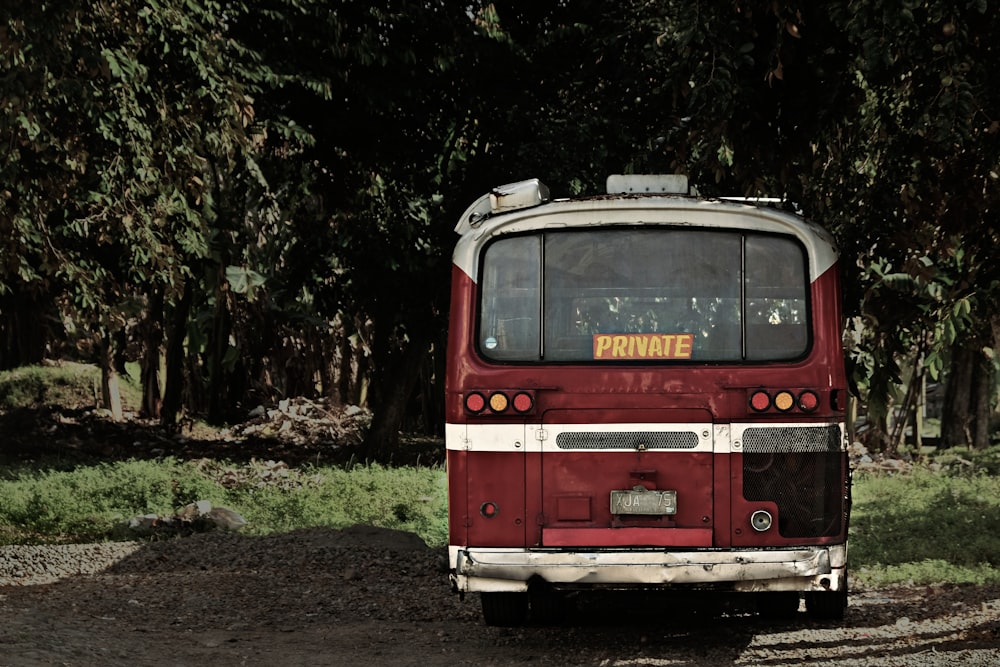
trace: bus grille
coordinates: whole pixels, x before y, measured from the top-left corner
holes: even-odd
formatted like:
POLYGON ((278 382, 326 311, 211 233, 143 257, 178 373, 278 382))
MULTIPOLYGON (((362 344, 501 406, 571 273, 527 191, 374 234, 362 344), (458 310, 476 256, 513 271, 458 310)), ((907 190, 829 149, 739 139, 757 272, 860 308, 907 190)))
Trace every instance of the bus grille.
POLYGON ((754 453, 776 453, 840 451, 841 431, 837 424, 809 427, 747 428, 743 435, 743 451, 754 453))
POLYGON ((787 427, 746 429, 743 439, 743 494, 746 501, 772 501, 778 506, 778 528, 782 537, 797 538, 836 536, 842 532, 845 508, 844 489, 845 472, 843 468, 845 458, 840 448, 841 434, 839 425, 801 428, 787 427))
POLYGON ((556 438, 557 447, 564 450, 645 449, 694 449, 698 444, 698 435, 693 432, 569 432, 559 433, 556 438))

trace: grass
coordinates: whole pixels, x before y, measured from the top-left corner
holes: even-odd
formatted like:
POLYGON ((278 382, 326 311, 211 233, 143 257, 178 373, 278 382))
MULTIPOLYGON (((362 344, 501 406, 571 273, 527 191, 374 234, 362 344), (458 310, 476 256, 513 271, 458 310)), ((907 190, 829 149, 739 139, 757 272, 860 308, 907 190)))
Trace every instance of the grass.
MULTIPOLYGON (((0 373, 0 409, 5 411, 49 405, 66 407, 97 406, 100 393, 100 370, 92 365, 62 360, 59 364, 28 366, 0 373)), ((120 391, 124 405, 135 406, 141 404, 141 389, 133 378, 139 377, 137 365, 129 364, 129 375, 121 378, 120 391)))
POLYGON ((1000 584, 1000 478, 995 475, 1000 448, 992 448, 981 452, 946 452, 930 466, 918 467, 906 475, 859 475, 855 477, 850 552, 853 575, 870 585, 951 583, 1000 584))
POLYGON ((204 500, 236 510, 249 522, 244 532, 261 535, 307 527, 343 528, 357 523, 415 532, 433 547, 446 544, 446 490, 443 468, 357 466, 349 470, 333 467, 290 469, 268 464, 252 463, 237 466, 212 462, 184 462, 169 458, 155 461, 120 461, 65 470, 5 470, 0 488, 0 544, 103 541, 120 537, 122 524, 134 515, 151 514, 169 516, 188 503, 204 500))

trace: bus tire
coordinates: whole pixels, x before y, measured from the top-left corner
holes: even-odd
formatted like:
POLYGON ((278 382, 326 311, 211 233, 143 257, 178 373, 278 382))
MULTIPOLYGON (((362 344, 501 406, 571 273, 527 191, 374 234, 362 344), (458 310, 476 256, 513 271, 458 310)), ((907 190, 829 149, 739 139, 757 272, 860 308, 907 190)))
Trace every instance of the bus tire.
POLYGON ((766 592, 757 594, 757 611, 760 616, 767 619, 791 619, 797 614, 800 603, 799 593, 792 591, 780 591, 778 592, 766 592))
POLYGON ((847 595, 846 591, 822 592, 807 592, 805 596, 806 610, 810 616, 817 619, 838 621, 843 620, 847 603, 847 595))
POLYGON ((529 602, 527 593, 509 592, 484 592, 480 594, 483 617, 486 624, 492 626, 512 627, 523 625, 527 618, 529 602))
POLYGON ((542 625, 558 625, 565 622, 569 612, 569 602, 563 594, 552 590, 529 592, 531 623, 542 625))

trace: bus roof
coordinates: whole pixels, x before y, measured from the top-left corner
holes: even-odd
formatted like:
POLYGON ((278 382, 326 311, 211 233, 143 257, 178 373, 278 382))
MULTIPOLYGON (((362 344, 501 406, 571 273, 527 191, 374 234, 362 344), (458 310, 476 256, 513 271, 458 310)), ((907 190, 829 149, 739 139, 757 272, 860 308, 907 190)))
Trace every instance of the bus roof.
POLYGON ((535 178, 499 187, 480 198, 465 211, 456 228, 461 237, 453 253, 453 263, 473 279, 477 279, 481 245, 495 236, 553 229, 590 228, 613 226, 666 226, 711 229, 736 229, 794 236, 805 246, 809 262, 810 279, 812 282, 837 262, 838 254, 833 237, 824 229, 796 215, 764 205, 756 205, 743 201, 704 198, 680 194, 623 192, 581 198, 549 200, 547 187, 535 178))

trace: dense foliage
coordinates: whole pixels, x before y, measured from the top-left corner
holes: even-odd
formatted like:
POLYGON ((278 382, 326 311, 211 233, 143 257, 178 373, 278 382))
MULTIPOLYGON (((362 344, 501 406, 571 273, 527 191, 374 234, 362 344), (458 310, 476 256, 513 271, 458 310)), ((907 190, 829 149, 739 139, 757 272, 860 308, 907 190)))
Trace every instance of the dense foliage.
POLYGON ((375 408, 367 456, 391 456, 401 425, 433 431, 440 427, 440 384, 452 221, 472 199, 498 183, 538 175, 559 195, 597 192, 608 172, 688 172, 706 194, 782 194, 837 234, 845 254, 852 376, 878 423, 896 401, 897 385, 910 377, 949 378, 943 434, 948 443, 986 444, 990 433, 998 285, 995 212, 1000 176, 1000 93, 989 76, 1000 63, 992 40, 999 14, 988 0, 845 0, 819 4, 754 0, 712 3, 587 0, 571 3, 302 0, 162 0, 41 3, 15 0, 0 7, 0 139, 0 367, 10 368, 69 351, 101 361, 108 386, 127 359, 141 362, 145 413, 172 425, 186 409, 219 423, 278 396, 324 394, 375 408))

